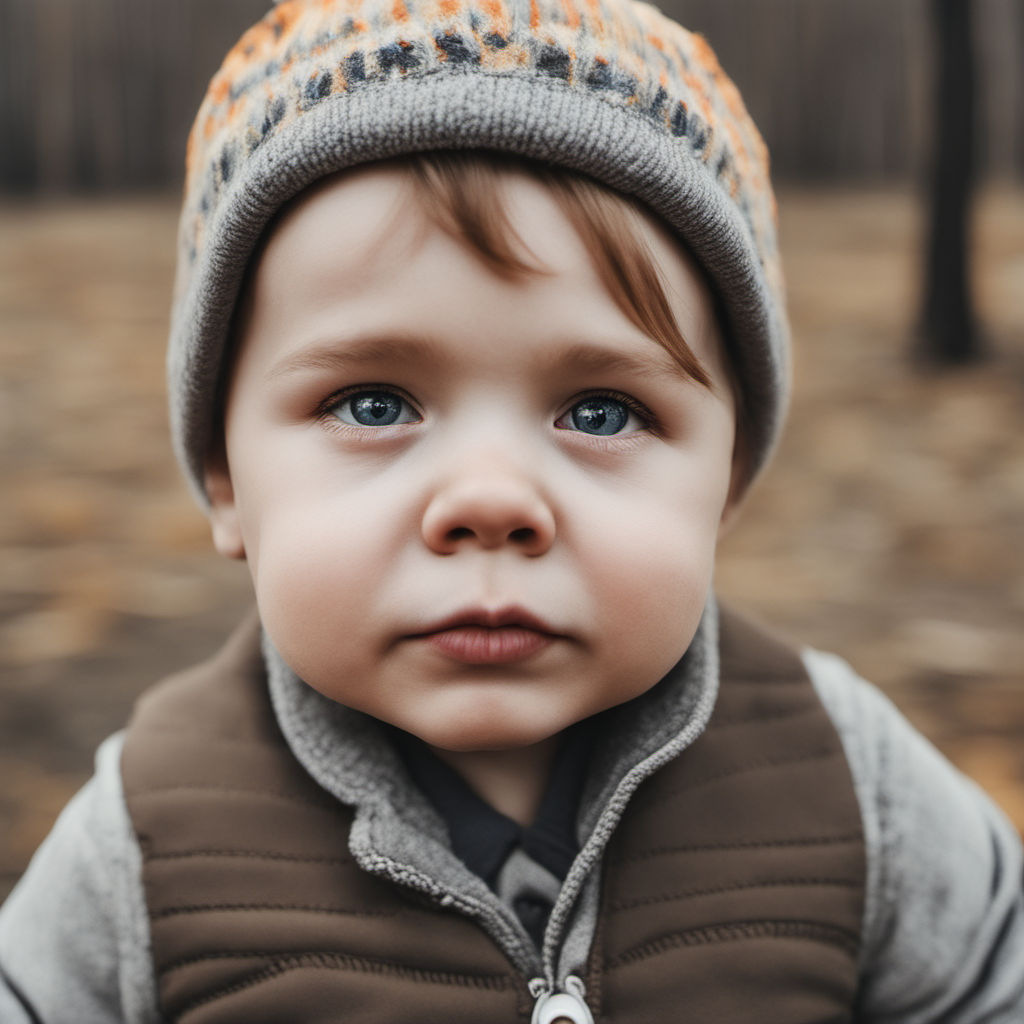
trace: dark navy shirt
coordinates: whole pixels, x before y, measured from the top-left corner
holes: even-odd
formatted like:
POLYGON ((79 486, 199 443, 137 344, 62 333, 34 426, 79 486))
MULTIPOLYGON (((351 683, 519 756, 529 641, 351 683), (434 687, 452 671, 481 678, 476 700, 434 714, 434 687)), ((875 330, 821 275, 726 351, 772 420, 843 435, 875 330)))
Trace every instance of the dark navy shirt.
MULTIPOLYGON (((514 851, 519 850, 553 875, 560 882, 564 879, 579 849, 576 826, 581 796, 593 743, 593 726, 589 720, 574 725, 564 732, 552 766, 551 776, 532 825, 524 827, 503 814, 477 795, 457 772, 438 757, 419 739, 396 729, 391 731, 398 751, 410 775, 446 823, 453 852, 496 892, 501 870, 514 851)), ((551 909, 551 901, 534 893, 512 900, 513 907, 530 934, 538 941, 551 909)))

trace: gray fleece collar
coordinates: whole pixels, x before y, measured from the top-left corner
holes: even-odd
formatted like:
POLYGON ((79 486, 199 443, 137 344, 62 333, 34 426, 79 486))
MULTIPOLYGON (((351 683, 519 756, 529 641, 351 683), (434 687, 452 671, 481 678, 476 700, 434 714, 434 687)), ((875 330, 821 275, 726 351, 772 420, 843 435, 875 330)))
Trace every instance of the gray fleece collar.
POLYGON ((452 853, 443 821, 409 777, 380 724, 369 716, 337 704, 302 682, 290 669, 264 633, 263 644, 271 698, 278 723, 293 754, 317 783, 356 812, 350 836, 350 851, 364 869, 420 891, 478 920, 527 978, 542 974, 549 985, 558 985, 585 965, 596 923, 599 867, 602 854, 630 799, 641 782, 679 754, 702 733, 710 717, 718 691, 718 613, 714 598, 710 596, 695 636, 686 654, 658 685, 640 697, 601 716, 598 748, 603 754, 594 762, 582 797, 578 828, 581 850, 567 876, 549 920, 541 962, 532 943, 514 913, 452 853))

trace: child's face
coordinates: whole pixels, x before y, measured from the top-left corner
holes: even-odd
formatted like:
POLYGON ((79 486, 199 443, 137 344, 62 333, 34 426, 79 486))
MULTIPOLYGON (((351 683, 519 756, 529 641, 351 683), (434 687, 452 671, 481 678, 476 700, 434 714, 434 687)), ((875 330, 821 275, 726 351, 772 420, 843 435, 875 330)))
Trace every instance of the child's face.
POLYGON ((540 742, 577 721, 646 692, 683 656, 694 634, 708 593, 717 538, 729 501, 735 417, 713 307, 698 272, 652 216, 640 224, 662 270, 681 331, 716 385, 709 391, 683 375, 667 352, 631 324, 602 286, 575 232, 542 184, 510 171, 508 208, 518 233, 551 274, 510 281, 498 277, 421 213, 401 168, 381 164, 336 178, 304 196, 275 228, 252 278, 225 412, 227 467, 214 460, 208 474, 215 539, 222 553, 247 557, 264 626, 283 657, 304 680, 329 697, 411 732, 434 746, 453 751, 509 748, 540 742))

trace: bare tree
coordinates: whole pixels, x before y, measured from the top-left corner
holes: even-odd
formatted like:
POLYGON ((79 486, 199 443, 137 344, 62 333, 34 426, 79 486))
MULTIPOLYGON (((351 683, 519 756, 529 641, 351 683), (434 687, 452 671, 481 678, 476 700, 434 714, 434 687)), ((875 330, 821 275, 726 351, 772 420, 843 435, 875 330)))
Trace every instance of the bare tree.
POLYGON ((935 116, 930 207, 930 229, 927 243, 925 287, 918 348, 925 360, 940 365, 954 365, 974 361, 982 355, 970 284, 970 217, 975 165, 975 122, 974 111, 975 71, 971 0, 930 0, 938 48, 934 112, 935 116))

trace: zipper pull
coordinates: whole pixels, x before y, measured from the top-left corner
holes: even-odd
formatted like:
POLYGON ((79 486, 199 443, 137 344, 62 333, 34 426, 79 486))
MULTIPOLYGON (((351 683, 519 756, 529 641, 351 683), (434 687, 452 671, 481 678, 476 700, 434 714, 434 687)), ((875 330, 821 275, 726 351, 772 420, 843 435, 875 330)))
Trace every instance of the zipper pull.
POLYGON ((536 999, 531 1024, 594 1024, 593 1018, 584 1000, 585 990, 583 983, 578 977, 571 975, 565 979, 565 991, 557 992, 552 990, 545 984, 535 987, 531 984, 531 992, 536 999))

